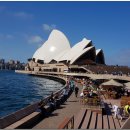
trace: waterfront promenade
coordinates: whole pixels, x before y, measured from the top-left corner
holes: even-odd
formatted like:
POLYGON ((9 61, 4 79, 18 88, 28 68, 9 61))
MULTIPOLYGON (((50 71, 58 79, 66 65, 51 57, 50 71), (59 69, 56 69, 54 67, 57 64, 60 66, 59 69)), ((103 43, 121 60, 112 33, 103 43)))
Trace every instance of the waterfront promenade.
MULTIPOLYGON (((68 102, 66 102, 62 105, 61 105, 59 109, 57 109, 53 112, 47 117, 45 118, 39 123, 35 126, 32 128, 37 129, 50 129, 54 128, 52 129, 57 129, 58 127, 63 121, 66 117, 72 117, 74 114, 74 118, 77 115, 80 110, 82 106, 79 102, 79 96, 78 94, 78 98, 76 98, 74 92, 73 92, 67 101, 68 102)), ((79 95, 81 91, 82 86, 81 88, 81 85, 78 84, 79 88, 79 95)))
MULTIPOLYGON (((66 117, 70 118, 71 116, 72 118, 73 114, 75 119, 76 117, 82 108, 86 106, 80 104, 79 102, 79 98, 77 98, 75 96, 73 92, 72 94, 67 101, 68 102, 66 102, 59 107, 61 108, 56 109, 56 110, 46 117, 41 121, 34 126, 32 127, 35 129, 57 129, 59 125, 63 122, 66 117)), ((114 121, 111 123, 113 124, 113 128, 119 128, 124 124, 125 120, 121 121, 115 120, 113 117, 112 111, 110 116, 108 112, 108 115, 104 116, 103 114, 102 117, 102 123, 105 122, 106 118, 107 117, 113 118, 112 119, 113 120, 109 120, 107 122, 108 124, 108 128, 112 128, 111 127, 109 124, 110 121, 114 121), (114 125, 115 123, 115 127, 114 125)), ((111 111, 112 105, 117 104, 119 107, 120 105, 120 100, 105 100, 104 98, 104 102, 110 106, 109 110, 110 109, 111 111)), ((109 79, 110 77, 116 78, 118 79, 123 78, 123 80, 127 80, 127 82, 130 78, 130 77, 122 76, 118 76, 107 75, 109 76, 111 76, 108 78, 107 76, 106 74, 106 77, 103 78, 105 79, 109 79)), ((35 74, 34 72, 34 75, 47 75, 44 73, 39 73, 35 74)), ((79 87, 80 88, 79 93, 80 94, 82 88, 80 84, 77 84, 79 87)), ((63 77, 65 76, 65 72, 63 75, 59 75, 59 77, 63 77)), ((81 75, 77 73, 78 74, 73 74, 70 76, 74 75, 72 76, 77 75, 81 75)), ((55 73, 55 76, 59 74, 55 73)), ((96 76, 94 73, 94 75, 92 74, 94 76, 96 76)), ((66 74, 69 75, 69 74, 70 73, 66 74)), ((98 76, 100 75, 97 75, 97 77, 98 76)), ((104 125, 106 124, 101 124, 104 125)), ((86 76, 85 74, 84 76, 86 76)), ((79 97, 79 95, 77 96, 79 97)), ((76 128, 75 126, 74 128, 76 128)), ((104 126, 103 128, 105 128, 104 126)), ((110 119, 108 118, 107 118, 108 119, 110 119)))
POLYGON ((43 75, 41 74, 46 75, 55 75, 70 76, 76 76, 83 77, 87 77, 91 79, 96 79, 94 80, 99 79, 105 79, 109 80, 110 79, 114 79, 121 80, 130 81, 130 76, 122 75, 123 76, 108 74, 94 74, 80 73, 73 73, 59 72, 39 72, 41 73, 37 72, 29 71, 25 71, 21 70, 23 71, 18 70, 14 71, 17 73, 30 74, 39 74, 43 75))

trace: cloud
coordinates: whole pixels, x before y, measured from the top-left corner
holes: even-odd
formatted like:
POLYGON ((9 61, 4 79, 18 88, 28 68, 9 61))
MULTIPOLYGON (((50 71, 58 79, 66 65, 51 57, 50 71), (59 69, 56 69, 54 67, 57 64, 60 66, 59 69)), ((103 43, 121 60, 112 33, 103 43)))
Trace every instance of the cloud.
POLYGON ((20 18, 25 18, 23 19, 29 18, 33 18, 33 15, 25 12, 17 12, 13 13, 14 16, 20 18))
POLYGON ((13 35, 9 34, 1 34, 0 32, 0 40, 1 40, 14 39, 15 37, 13 35))
POLYGON ((28 42, 29 43, 33 44, 34 43, 41 43, 43 40, 40 36, 36 35, 37 36, 33 36, 29 37, 28 42))
POLYGON ((42 26, 44 31, 48 31, 49 32, 56 28, 56 25, 54 24, 49 25, 47 24, 43 24, 42 26))
POLYGON ((9 10, 10 9, 5 6, 0 6, 0 13, 3 13, 4 15, 11 16, 19 18, 26 19, 28 18, 29 19, 34 17, 34 15, 24 11, 19 11, 21 12, 16 11, 16 12, 9 10))
POLYGON ((6 37, 8 39, 13 39, 15 37, 13 35, 7 34, 6 37))

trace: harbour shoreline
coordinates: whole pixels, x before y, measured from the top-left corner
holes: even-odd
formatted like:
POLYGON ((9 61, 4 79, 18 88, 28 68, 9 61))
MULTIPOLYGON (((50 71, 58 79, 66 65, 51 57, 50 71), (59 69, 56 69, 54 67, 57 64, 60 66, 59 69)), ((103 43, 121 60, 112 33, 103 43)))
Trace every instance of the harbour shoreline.
MULTIPOLYGON (((38 105, 40 101, 40 100, 36 102, 21 109, 17 111, 5 116, 1 118, 0 119, 1 121, 0 128, 5 128, 10 125, 19 120, 19 118, 22 118, 22 115, 20 114, 24 113, 26 116, 36 111, 37 108, 38 110, 38 105), (10 119, 12 118, 13 120, 10 119)), ((64 87, 59 90, 58 91, 54 93, 54 95, 63 90, 66 85, 66 79, 56 76, 50 75, 45 75, 33 73, 25 71, 14 71, 17 73, 27 74, 31 76, 34 76, 41 77, 49 79, 60 82, 60 83, 64 85, 64 87)), ((48 99, 50 96, 45 97, 44 99, 42 99, 43 101, 48 99)), ((38 114, 38 118, 40 115, 41 114, 38 114)))

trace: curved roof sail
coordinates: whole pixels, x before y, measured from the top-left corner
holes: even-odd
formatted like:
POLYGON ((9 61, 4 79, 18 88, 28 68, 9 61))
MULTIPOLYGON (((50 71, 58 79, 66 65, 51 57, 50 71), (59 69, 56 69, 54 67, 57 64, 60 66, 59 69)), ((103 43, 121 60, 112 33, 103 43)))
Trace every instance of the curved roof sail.
POLYGON ((85 38, 84 37, 81 41, 76 44, 75 44, 71 49, 70 44, 66 36, 60 31, 55 29, 56 30, 53 30, 49 36, 48 40, 38 49, 36 51, 33 56, 35 59, 36 63, 39 60, 43 60, 45 64, 46 63, 50 63, 51 61, 60 62, 67 62, 71 64, 78 63, 82 63, 80 62, 87 63, 92 63, 92 61, 95 65, 95 62, 100 64, 104 64, 105 62, 103 50, 99 49, 95 51, 95 47, 92 45, 92 41, 85 38))
POLYGON ((82 56, 82 55, 87 53, 93 50, 94 50, 93 53, 94 58, 95 56, 95 48, 96 47, 93 46, 89 47, 85 49, 79 53, 76 54, 75 57, 74 56, 70 63, 71 64, 72 64, 82 56))
POLYGON ((91 42, 91 40, 87 40, 85 37, 84 39, 73 46, 69 52, 62 56, 59 60, 60 61, 64 61, 65 60, 69 61, 78 53, 88 46, 93 45, 89 42, 91 42))
POLYGON ((105 60, 103 50, 101 49, 97 49, 96 52, 96 63, 103 64, 105 64, 105 60))
POLYGON ((57 30, 53 30, 50 35, 47 41, 34 53, 33 58, 35 58, 37 60, 39 59, 44 60, 44 63, 48 63, 55 57, 60 53, 65 50, 67 50, 71 48, 70 45, 70 44, 66 36, 61 32, 57 30))

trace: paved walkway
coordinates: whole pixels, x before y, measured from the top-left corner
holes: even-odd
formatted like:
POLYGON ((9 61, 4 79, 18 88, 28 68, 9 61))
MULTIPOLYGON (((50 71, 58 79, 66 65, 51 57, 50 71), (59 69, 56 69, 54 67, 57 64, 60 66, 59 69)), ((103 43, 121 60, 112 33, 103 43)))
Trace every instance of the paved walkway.
MULTIPOLYGON (((82 106, 79 102, 79 98, 76 98, 74 94, 75 93, 72 93, 69 99, 62 105, 61 106, 61 107, 53 112, 52 113, 50 116, 44 119, 39 123, 35 126, 32 128, 37 129, 50 129, 54 128, 52 129, 57 129, 58 127, 65 118, 66 117, 70 117, 74 115, 75 116, 77 115, 82 106)), ((79 93, 80 95, 81 89, 82 88, 80 85, 79 89, 79 93)))

